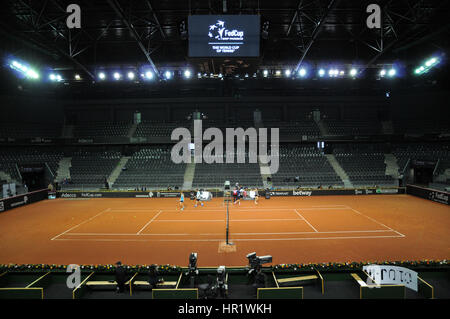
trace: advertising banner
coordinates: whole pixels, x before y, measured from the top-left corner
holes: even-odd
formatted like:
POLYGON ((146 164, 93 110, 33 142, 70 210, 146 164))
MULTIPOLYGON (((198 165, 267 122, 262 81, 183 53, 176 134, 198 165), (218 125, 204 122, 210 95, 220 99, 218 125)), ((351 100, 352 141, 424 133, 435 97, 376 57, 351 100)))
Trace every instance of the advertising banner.
POLYGON ((407 185, 407 193, 412 195, 426 199, 443 204, 449 205, 449 197, 450 193, 443 191, 425 188, 420 187, 411 185, 407 185))
POLYGON ((377 285, 393 285, 391 284, 403 285, 408 288, 417 291, 418 289, 417 272, 411 270, 407 268, 395 266, 379 265, 367 265, 362 268, 377 285))

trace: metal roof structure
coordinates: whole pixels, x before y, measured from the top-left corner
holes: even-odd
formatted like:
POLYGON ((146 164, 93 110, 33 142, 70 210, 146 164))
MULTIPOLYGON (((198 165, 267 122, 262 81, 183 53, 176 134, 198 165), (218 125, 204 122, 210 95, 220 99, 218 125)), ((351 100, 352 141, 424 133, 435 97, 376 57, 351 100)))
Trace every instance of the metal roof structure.
POLYGON ((57 70, 75 70, 82 73, 84 77, 94 77, 96 68, 132 65, 148 65, 156 71, 169 67, 192 67, 195 72, 232 74, 236 72, 252 73, 263 67, 290 65, 294 70, 304 63, 318 63, 324 61, 338 61, 342 63, 358 63, 364 67, 371 67, 379 63, 401 60, 405 63, 413 63, 437 51, 447 52, 449 44, 449 14, 450 2, 446 0, 382 0, 377 2, 381 9, 383 26, 379 29, 369 29, 366 24, 368 6, 372 1, 316 0, 157 0, 106 0, 102 1, 74 0, 7 0, 2 2, 2 10, 0 14, 1 53, 18 55, 57 70), (262 36, 259 58, 188 58, 187 19, 191 14, 255 14, 261 17, 262 36), (81 9, 81 29, 68 29, 66 23, 68 15, 66 8, 71 3, 77 3, 81 9))

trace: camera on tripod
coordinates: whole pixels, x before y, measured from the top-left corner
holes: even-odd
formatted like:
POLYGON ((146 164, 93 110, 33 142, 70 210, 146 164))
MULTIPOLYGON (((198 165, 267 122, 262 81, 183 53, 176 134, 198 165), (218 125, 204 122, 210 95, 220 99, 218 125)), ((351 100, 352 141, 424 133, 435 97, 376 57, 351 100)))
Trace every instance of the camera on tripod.
POLYGON ((188 271, 186 272, 186 276, 189 276, 190 280, 190 286, 192 289, 195 285, 196 276, 197 276, 199 272, 197 268, 197 253, 194 253, 194 252, 190 254, 189 259, 188 271))
POLYGON ((224 266, 219 266, 217 269, 216 281, 212 288, 212 294, 215 298, 219 297, 226 298, 227 296, 228 287, 227 282, 226 267, 224 266))
POLYGON ((264 264, 271 263, 272 261, 272 257, 271 255, 259 256, 256 255, 256 252, 252 252, 254 253, 250 253, 246 256, 249 262, 249 266, 253 269, 255 269, 259 266, 263 265, 264 264))

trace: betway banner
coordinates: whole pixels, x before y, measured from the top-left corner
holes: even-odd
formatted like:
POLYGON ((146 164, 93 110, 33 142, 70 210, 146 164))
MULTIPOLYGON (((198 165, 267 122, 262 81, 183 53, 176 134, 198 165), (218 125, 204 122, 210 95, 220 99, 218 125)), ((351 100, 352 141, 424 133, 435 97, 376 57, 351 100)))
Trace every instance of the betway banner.
POLYGON ((418 273, 407 268, 395 266, 381 265, 367 265, 362 268, 377 285, 386 285, 391 284, 403 285, 406 287, 415 291, 418 291, 418 273))
POLYGON ((376 189, 369 188, 367 189, 324 189, 302 190, 285 190, 261 191, 260 193, 263 197, 267 193, 271 196, 297 196, 302 197, 326 195, 364 195, 387 194, 405 194, 405 188, 380 188, 376 189))
POLYGON ((0 200, 0 212, 3 212, 14 208, 23 206, 32 203, 40 201, 45 199, 48 198, 48 189, 43 189, 45 190, 41 190, 28 193, 16 196, 3 199, 0 200))
POLYGON ((450 193, 442 191, 415 186, 411 185, 407 185, 407 193, 412 195, 426 199, 443 204, 449 205, 449 199, 450 193))

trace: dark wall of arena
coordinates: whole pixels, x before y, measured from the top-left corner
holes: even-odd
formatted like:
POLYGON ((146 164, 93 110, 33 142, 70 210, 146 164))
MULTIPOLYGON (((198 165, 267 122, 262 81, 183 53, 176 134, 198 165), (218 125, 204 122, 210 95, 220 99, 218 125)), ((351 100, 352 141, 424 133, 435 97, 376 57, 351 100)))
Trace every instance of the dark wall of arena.
POLYGON ((400 95, 392 94, 389 103, 389 108, 391 111, 392 118, 401 120, 402 119, 441 119, 450 118, 450 109, 448 106, 448 92, 437 92, 427 93, 417 92, 417 94, 402 94, 400 95))
POLYGON ((309 118, 313 110, 318 109, 329 118, 337 119, 344 118, 378 118, 380 112, 385 112, 389 105, 384 97, 362 96, 357 98, 345 96, 305 96, 303 97, 259 97, 235 99, 231 98, 187 98, 181 99, 177 98, 169 99, 130 99, 71 101, 65 101, 65 111, 68 116, 76 113, 77 121, 81 122, 88 121, 131 121, 136 110, 140 111, 143 120, 172 121, 182 121, 195 110, 199 110, 207 115, 210 120, 252 120, 254 109, 260 109, 264 120, 297 120, 309 118))
POLYGON ((182 121, 196 109, 208 115, 208 119, 219 120, 252 120, 254 109, 260 109, 264 120, 298 120, 308 118, 314 109, 319 109, 326 118, 335 119, 373 119, 386 120, 392 118, 405 118, 430 119, 435 118, 437 113, 439 118, 445 116, 450 118, 450 112, 447 107, 446 92, 417 92, 417 94, 409 95, 391 93, 390 99, 383 95, 377 96, 315 96, 277 97, 243 97, 239 99, 222 97, 200 98, 134 99, 128 99, 72 101, 64 101, 66 114, 76 111, 78 121, 131 121, 136 110, 141 112, 143 120, 170 121, 182 121))
POLYGON ((63 123, 64 115, 63 100, 43 97, 36 98, 8 95, 4 95, 0 97, 0 122, 17 123, 63 123))
POLYGON ((377 119, 382 120, 389 119, 414 118, 419 119, 450 118, 450 110, 447 106, 446 92, 417 92, 413 95, 391 93, 391 97, 379 96, 303 96, 287 97, 283 96, 243 97, 239 99, 226 97, 196 98, 187 97, 183 98, 111 99, 80 100, 43 97, 35 98, 9 95, 0 97, 0 122, 57 123, 62 124, 65 119, 74 119, 78 122, 93 121, 132 121, 134 112, 139 109, 143 120, 164 121, 184 121, 189 114, 196 110, 200 110, 213 120, 253 120, 253 110, 259 108, 262 112, 263 120, 297 120, 309 118, 313 109, 319 109, 326 118, 335 119, 377 119))

